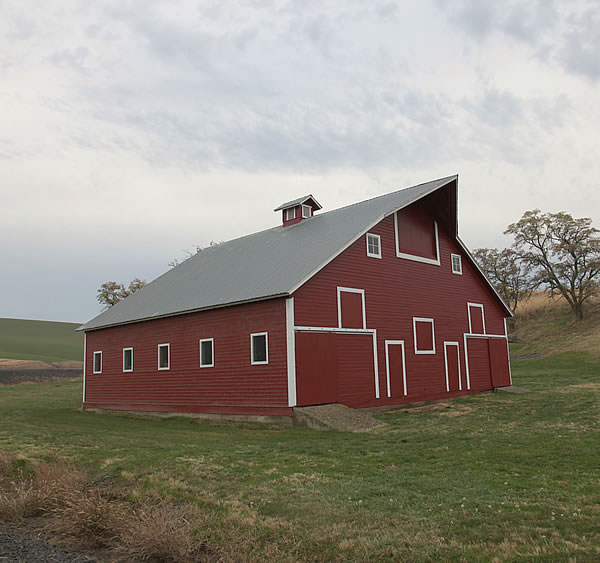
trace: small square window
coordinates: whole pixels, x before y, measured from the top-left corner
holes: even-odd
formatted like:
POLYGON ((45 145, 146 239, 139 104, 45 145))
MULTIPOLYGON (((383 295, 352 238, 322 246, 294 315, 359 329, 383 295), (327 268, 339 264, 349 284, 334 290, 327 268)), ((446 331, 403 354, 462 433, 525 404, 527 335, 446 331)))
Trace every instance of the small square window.
POLYGON ((381 249, 381 243, 380 236, 375 234, 367 233, 366 238, 367 252, 367 256, 371 257, 382 258, 381 249))
POLYGON ((170 344, 167 343, 165 344, 158 345, 158 370, 170 370, 170 344))
POLYGON ((133 348, 123 348, 123 372, 133 372, 133 348))
POLYGON ((200 367, 214 367, 214 338, 209 338, 207 339, 200 339, 200 367))
POLYGON ((285 210, 285 220, 288 221, 292 220, 296 218, 296 209, 297 208, 293 207, 285 210))
POLYGON ((96 351, 93 355, 93 372, 94 374, 98 374, 102 373, 102 351, 96 351))
POLYGON ((462 259, 460 255, 456 254, 451 254, 452 269, 452 273, 462 275, 462 259))
POLYGON ((302 218, 310 218, 312 215, 312 210, 311 206, 302 204, 302 218))
POLYGON ((251 334, 251 365, 268 364, 268 333, 264 332, 265 333, 259 333, 251 334))

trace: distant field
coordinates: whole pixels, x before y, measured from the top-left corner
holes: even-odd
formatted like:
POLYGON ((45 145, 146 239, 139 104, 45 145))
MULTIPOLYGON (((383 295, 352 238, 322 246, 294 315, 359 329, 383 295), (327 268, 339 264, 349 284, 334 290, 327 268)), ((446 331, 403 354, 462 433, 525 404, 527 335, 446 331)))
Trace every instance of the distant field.
POLYGON ((39 360, 47 362, 58 362, 68 360, 82 361, 83 351, 83 335, 74 331, 80 324, 72 323, 0 318, 0 358, 27 360, 39 360))

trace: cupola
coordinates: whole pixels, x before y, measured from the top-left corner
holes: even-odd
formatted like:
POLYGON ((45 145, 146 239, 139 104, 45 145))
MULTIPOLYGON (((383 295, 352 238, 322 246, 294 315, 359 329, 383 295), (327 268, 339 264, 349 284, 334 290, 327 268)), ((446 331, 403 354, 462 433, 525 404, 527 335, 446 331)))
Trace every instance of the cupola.
POLYGON ((322 209, 322 207, 313 196, 310 194, 285 203, 273 210, 276 212, 280 210, 282 211, 282 216, 283 226, 291 225, 312 217, 316 211, 322 209))

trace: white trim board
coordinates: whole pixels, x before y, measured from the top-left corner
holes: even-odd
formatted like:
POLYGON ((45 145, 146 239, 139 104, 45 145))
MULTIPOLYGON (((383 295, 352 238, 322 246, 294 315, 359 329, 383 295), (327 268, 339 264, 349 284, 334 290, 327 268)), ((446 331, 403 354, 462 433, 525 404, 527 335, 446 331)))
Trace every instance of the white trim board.
POLYGON ((437 221, 434 220, 434 231, 436 251, 436 258, 434 259, 406 253, 400 251, 399 244, 397 210, 394 214, 394 225, 395 235, 396 257, 410 260, 433 265, 440 266, 440 252, 439 245, 438 226, 437 221))
POLYGON ((450 392, 449 385, 448 367, 447 352, 447 347, 452 346, 456 346, 457 350, 458 368, 458 386, 460 391, 462 391, 462 379, 460 357, 460 347, 459 342, 455 341, 445 341, 444 344, 444 358, 445 366, 446 386, 447 392, 450 392))
POLYGON ((286 340, 287 362, 287 375, 288 397, 288 406, 293 407, 297 405, 296 372, 295 345, 295 337, 294 322, 295 320, 294 297, 286 299, 286 340))
POLYGON ((334 327, 320 327, 298 326, 294 326, 294 331, 299 332, 314 332, 331 333, 354 334, 371 334, 373 339, 373 355, 375 394, 376 399, 380 399, 379 376, 377 342, 377 331, 374 329, 354 329, 334 327))
POLYGON ((84 346, 83 369, 83 378, 82 403, 85 404, 86 392, 86 378, 87 356, 87 335, 84 331, 84 346))
POLYGON ((486 335, 485 313, 483 304, 477 303, 467 302, 468 316, 469 330, 469 334, 481 334, 486 335), (476 308, 481 308, 482 323, 483 333, 473 333, 472 326, 471 307, 476 308))
POLYGON ((338 286, 337 289, 338 328, 342 328, 342 318, 341 297, 341 293, 345 292, 348 293, 356 293, 361 294, 362 298, 362 328, 366 330, 366 311, 365 294, 365 290, 363 289, 344 287, 338 286))
POLYGON ((436 355, 435 327, 434 318, 413 317, 413 330, 414 352, 417 355, 436 355), (417 346, 417 340, 416 323, 419 322, 427 322, 431 323, 433 350, 419 350, 417 346))
POLYGON ((407 394, 406 364, 405 357, 405 347, 404 340, 386 340, 385 343, 386 369, 387 395, 388 398, 391 398, 391 383, 390 379, 389 356, 389 345, 400 345, 402 349, 402 359, 403 381, 403 395, 406 396, 407 394))

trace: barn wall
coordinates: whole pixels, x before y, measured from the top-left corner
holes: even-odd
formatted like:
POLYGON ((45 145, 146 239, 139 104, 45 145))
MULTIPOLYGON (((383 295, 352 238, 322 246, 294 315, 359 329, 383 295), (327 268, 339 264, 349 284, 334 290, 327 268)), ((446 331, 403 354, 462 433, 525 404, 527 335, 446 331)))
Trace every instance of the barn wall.
MULTIPOLYGON (((449 228, 442 215, 436 216, 439 228, 440 266, 396 257, 394 222, 393 216, 387 217, 369 232, 381 235, 382 259, 367 257, 364 235, 294 293, 295 303, 295 325, 300 326, 337 327, 337 286, 365 290, 366 312, 366 329, 376 329, 379 371, 380 400, 375 399, 373 390, 359 405, 353 395, 352 406, 370 406, 382 404, 425 400, 456 395, 459 391, 447 392, 445 378, 444 341, 459 342, 460 363, 463 379, 466 372, 464 342, 463 335, 469 331, 467 302, 484 304, 486 332, 490 334, 504 334, 504 311, 497 299, 456 242, 448 233, 449 228), (405 340, 407 396, 387 398, 386 385, 385 340, 405 340), (433 318, 435 331, 435 354, 416 355, 414 351, 413 328, 413 317, 433 318), (462 275, 453 274, 451 268, 451 253, 462 255, 462 275)), ((422 205, 431 206, 431 200, 422 205)), ((411 212, 409 207, 403 213, 411 212)))
POLYGON ((211 412, 259 414, 292 414, 288 407, 285 318, 285 299, 274 299, 266 301, 91 331, 87 335, 85 407, 98 407, 111 409, 180 412, 211 412), (269 365, 251 365, 250 350, 250 333, 268 332, 269 365), (214 338, 214 367, 199 368, 199 340, 203 338, 214 338), (157 370, 157 345, 171 343, 171 370, 157 370), (122 351, 124 347, 134 347, 134 372, 122 373, 122 351), (93 374, 93 353, 96 349, 103 352, 103 374, 93 374))

